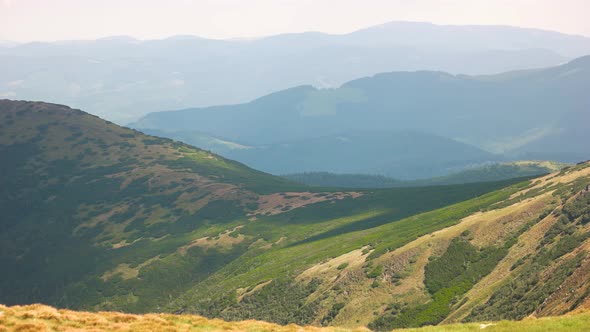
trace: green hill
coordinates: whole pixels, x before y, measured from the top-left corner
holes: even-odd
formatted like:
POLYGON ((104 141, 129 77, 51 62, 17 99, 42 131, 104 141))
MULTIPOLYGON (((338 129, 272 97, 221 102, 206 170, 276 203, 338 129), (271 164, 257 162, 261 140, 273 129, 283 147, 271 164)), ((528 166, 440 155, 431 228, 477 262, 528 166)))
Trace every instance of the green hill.
POLYGON ((586 221, 589 217, 587 186, 590 182, 590 164, 581 164, 533 181, 526 182, 470 200, 374 227, 342 233, 328 232, 284 248, 278 248, 256 257, 248 257, 231 263, 200 285, 173 302, 168 310, 197 313, 234 320, 255 318, 282 323, 294 321, 303 324, 346 326, 367 325, 377 331, 453 322, 509 319, 520 319, 529 315, 542 316, 564 314, 588 302, 587 244, 590 233, 586 221), (567 289, 580 289, 566 296, 567 289), (291 294, 286 299, 279 294, 291 294))
POLYGON ((212 277, 215 272, 232 264, 241 265, 246 260, 313 238, 365 229, 474 197, 505 185, 505 183, 459 186, 446 188, 356 192, 324 191, 305 187, 251 169, 208 152, 169 140, 144 135, 67 107, 43 103, 5 101, 0 101, 0 155, 3 162, 0 166, 0 210, 3 216, 0 226, 0 262, 5 272, 0 284, 3 301, 8 304, 42 302, 65 307, 93 309, 105 308, 137 312, 161 310, 169 300, 212 277))

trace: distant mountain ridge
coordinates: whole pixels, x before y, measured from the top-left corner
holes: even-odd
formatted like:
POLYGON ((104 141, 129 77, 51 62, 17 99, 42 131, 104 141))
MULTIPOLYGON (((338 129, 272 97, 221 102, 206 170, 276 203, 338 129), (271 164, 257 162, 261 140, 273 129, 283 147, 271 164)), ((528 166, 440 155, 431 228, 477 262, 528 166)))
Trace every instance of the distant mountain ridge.
MULTIPOLYGON (((228 45, 234 42, 261 44, 269 46, 279 45, 290 46, 295 42, 297 46, 311 47, 322 46, 327 42, 335 44, 383 46, 387 45, 406 46, 439 46, 443 49, 515 50, 532 49, 547 49, 568 57, 578 57, 590 53, 590 37, 540 29, 501 25, 449 25, 407 21, 393 21, 360 29, 349 33, 333 34, 314 31, 298 33, 287 33, 255 38, 212 39, 194 35, 176 35, 159 39, 144 40, 125 35, 108 36, 94 40, 64 40, 53 42, 42 42, 38 41, 17 43, 10 41, 0 41, 20 46, 23 50, 12 50, 8 54, 19 54, 28 48, 50 46, 45 55, 97 55, 83 49, 77 50, 70 48, 78 44, 86 44, 116 42, 127 46, 123 54, 132 56, 133 44, 153 44, 187 40, 220 45, 228 45)), ((116 52, 111 53, 99 53, 99 55, 116 56, 116 52)), ((157 50, 152 48, 152 52, 157 50)))
POLYGON ((590 53, 587 43, 589 37, 578 35, 569 35, 547 30, 500 25, 444 25, 421 22, 395 21, 349 33, 349 35, 369 44, 383 43, 392 40, 383 34, 375 34, 376 31, 385 32, 389 35, 393 35, 394 43, 409 45, 428 45, 437 44, 444 48, 465 48, 466 44, 476 48, 508 50, 513 49, 549 49, 567 57, 579 57, 590 53))
POLYGON ((250 40, 214 40, 191 36, 179 36, 158 40, 137 40, 124 36, 105 38, 93 41, 67 41, 51 43, 35 42, 0 48, 0 98, 6 98, 50 101, 79 107, 118 123, 129 123, 150 112, 175 109, 247 102, 257 97, 294 86, 309 85, 320 87, 335 87, 356 78, 383 72, 415 70, 439 70, 456 74, 490 74, 512 70, 554 66, 583 55, 590 54, 590 38, 545 31, 507 27, 467 26, 445 26, 426 23, 394 22, 342 35, 315 33, 287 34, 250 40))
POLYGON ((274 174, 317 172, 380 174, 400 179, 412 179, 446 175, 465 167, 491 161, 496 162, 524 159, 553 160, 570 163, 585 159, 590 153, 588 123, 590 123, 590 95, 586 92, 590 82, 590 55, 555 67, 483 76, 470 76, 428 71, 383 73, 350 81, 335 89, 319 89, 309 86, 300 86, 274 93, 244 104, 187 109, 149 114, 131 126, 143 130, 158 130, 159 134, 192 143, 189 133, 195 131, 252 148, 239 150, 228 150, 218 146, 204 146, 221 154, 274 174), (418 171, 430 163, 436 169, 432 172, 418 171), (412 159, 420 155, 429 157, 428 161, 412 159), (388 167, 383 160, 390 160, 388 167), (430 144, 419 145, 427 140, 430 144), (427 150, 429 146, 439 148, 427 150), (406 136, 409 131, 414 137, 406 136))
POLYGON ((546 174, 557 171, 569 165, 546 161, 520 161, 518 162, 497 163, 469 168, 449 175, 427 179, 408 181, 404 181, 380 175, 354 174, 342 174, 323 172, 312 172, 282 175, 286 178, 295 182, 313 186, 344 188, 381 188, 404 187, 421 186, 444 185, 466 183, 497 181, 516 178, 522 178, 546 174))

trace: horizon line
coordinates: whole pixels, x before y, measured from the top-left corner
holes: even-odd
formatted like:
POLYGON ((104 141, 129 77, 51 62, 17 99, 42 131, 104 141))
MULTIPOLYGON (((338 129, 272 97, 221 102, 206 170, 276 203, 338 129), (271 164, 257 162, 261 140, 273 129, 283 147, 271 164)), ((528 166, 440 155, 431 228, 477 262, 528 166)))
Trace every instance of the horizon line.
POLYGON ((237 42, 249 42, 287 35, 316 34, 320 34, 334 36, 344 36, 361 31, 398 23, 407 24, 416 24, 429 25, 443 27, 484 27, 513 28, 525 30, 530 30, 554 33, 575 37, 588 38, 590 39, 590 35, 575 33, 571 33, 541 28, 530 27, 502 24, 451 24, 437 23, 426 21, 392 20, 386 22, 367 26, 343 33, 333 33, 314 30, 310 30, 287 32, 266 35, 246 37, 248 36, 239 36, 227 38, 222 38, 206 37, 201 35, 193 34, 180 33, 163 37, 145 38, 140 38, 132 35, 122 34, 107 35, 100 37, 84 39, 54 39, 21 41, 4 38, 0 39, 0 43, 11 43, 15 46, 37 43, 50 43, 88 42, 112 39, 127 39, 136 42, 141 42, 165 40, 182 37, 186 38, 199 39, 214 41, 237 42))

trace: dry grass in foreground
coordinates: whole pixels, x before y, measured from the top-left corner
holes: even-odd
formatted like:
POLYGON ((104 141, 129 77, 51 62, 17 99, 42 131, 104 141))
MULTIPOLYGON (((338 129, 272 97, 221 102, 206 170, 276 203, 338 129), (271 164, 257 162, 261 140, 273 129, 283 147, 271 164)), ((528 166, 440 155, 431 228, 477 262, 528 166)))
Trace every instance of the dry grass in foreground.
POLYGON ((467 332, 475 331, 492 332, 577 332, 590 331, 590 312, 586 311, 584 312, 555 317, 529 318, 519 321, 504 321, 480 323, 451 324, 447 325, 432 326, 414 329, 408 329, 394 330, 393 332, 467 332))
MULTIPOLYGON (((253 320, 234 322, 228 322, 217 319, 209 319, 194 315, 155 314, 138 315, 113 312, 81 312, 58 309, 38 304, 32 305, 7 307, 0 304, 0 332, 9 331, 27 332, 46 331, 142 331, 237 331, 308 332, 338 332, 369 331, 363 327, 355 330, 337 328, 302 327, 293 324, 284 326, 253 320)), ((483 323, 455 324, 394 331, 412 332, 464 332, 469 331, 504 332, 516 331, 523 332, 576 331, 590 331, 590 312, 584 312, 565 316, 535 319, 527 319, 516 322, 503 321, 499 322, 483 323)))
MULTIPOLYGON (((36 304, 32 305, 7 307, 0 304, 0 331, 30 332, 43 331, 65 331, 69 332, 78 331, 150 331, 253 331, 294 332, 302 331, 309 332, 319 331, 323 332, 352 331, 343 329, 333 328, 302 327, 295 325, 280 326, 275 324, 252 320, 236 322, 228 322, 217 319, 209 319, 194 315, 155 314, 138 315, 113 312, 101 312, 95 313, 56 309, 45 305, 36 304)), ((355 331, 369 331, 366 329, 358 329, 355 331)))

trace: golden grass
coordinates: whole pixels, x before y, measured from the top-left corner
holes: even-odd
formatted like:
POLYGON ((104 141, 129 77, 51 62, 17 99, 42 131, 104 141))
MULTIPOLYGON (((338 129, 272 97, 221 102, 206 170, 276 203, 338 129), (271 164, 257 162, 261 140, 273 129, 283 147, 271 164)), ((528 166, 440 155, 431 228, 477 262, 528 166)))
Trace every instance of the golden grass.
POLYGON ((317 264, 309 268, 298 276, 295 280, 310 282, 313 278, 322 277, 325 279, 334 279, 340 272, 337 267, 345 265, 341 270, 353 268, 360 268, 365 262, 368 255, 371 251, 362 252, 366 248, 361 248, 334 258, 322 263, 317 264))
POLYGON ((528 166, 532 166, 543 167, 553 172, 557 172, 558 171, 564 167, 568 165, 566 164, 553 161, 546 161, 542 160, 538 161, 532 160, 521 160, 523 161, 519 161, 506 163, 508 165, 528 166))
POLYGON ((141 264, 133 268, 128 264, 120 264, 114 269, 110 271, 105 272, 101 277, 102 281, 106 281, 112 278, 116 275, 119 275, 125 280, 137 278, 141 269, 146 266, 159 259, 160 259, 160 255, 149 259, 141 264))
MULTIPOLYGON (((32 305, 7 307, 0 304, 0 331, 30 332, 61 331, 66 332, 91 331, 95 332, 108 331, 240 331, 261 332, 265 331, 276 332, 348 332, 359 331, 368 332, 366 328, 347 329, 332 327, 321 328, 308 326, 303 327, 292 324, 285 326, 264 322, 251 320, 236 322, 228 322, 217 319, 209 319, 194 315, 155 314, 138 315, 113 312, 79 312, 54 308, 38 304, 32 305)), ((559 317, 531 318, 520 321, 507 321, 445 325, 413 329, 393 330, 407 332, 460 332, 467 331, 506 332, 512 331, 527 332, 564 331, 590 331, 590 312, 585 311, 559 317)))
POLYGON ((238 288, 236 292, 237 292, 238 295, 237 300, 239 303, 245 296, 249 296, 255 293, 260 290, 267 285, 268 285, 273 282, 272 278, 271 280, 266 281, 259 284, 254 287, 250 290, 247 289, 249 288, 238 288))
POLYGON ((6 307, 0 304, 0 331, 30 332, 61 331, 65 332, 90 331, 96 332, 105 331, 205 331, 237 331, 308 332, 369 331, 364 328, 349 330, 334 328, 302 327, 293 324, 285 326, 252 320, 237 322, 227 322, 217 319, 208 319, 200 316, 190 315, 154 314, 138 315, 113 312, 102 312, 94 313, 73 311, 53 308, 45 305, 35 304, 34 305, 6 307))
POLYGON ((235 245, 239 244, 244 241, 246 237, 242 234, 238 234, 237 236, 230 235, 242 228, 243 228, 243 224, 232 229, 229 229, 221 233, 215 238, 207 237, 199 238, 182 247, 178 248, 178 252, 182 255, 185 255, 190 248, 196 247, 200 247, 204 249, 216 248, 227 249, 231 249, 235 245))
POLYGON ((530 191, 536 189, 541 188, 546 185, 559 183, 563 184, 567 183, 571 183, 580 178, 586 176, 590 176, 590 167, 585 167, 580 169, 569 171, 564 174, 556 173, 552 173, 542 177, 535 179, 536 184, 514 194, 510 198, 515 198, 521 195, 525 195, 530 191))

